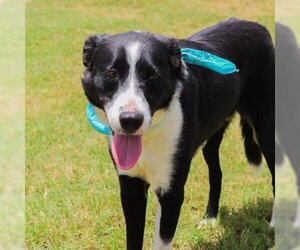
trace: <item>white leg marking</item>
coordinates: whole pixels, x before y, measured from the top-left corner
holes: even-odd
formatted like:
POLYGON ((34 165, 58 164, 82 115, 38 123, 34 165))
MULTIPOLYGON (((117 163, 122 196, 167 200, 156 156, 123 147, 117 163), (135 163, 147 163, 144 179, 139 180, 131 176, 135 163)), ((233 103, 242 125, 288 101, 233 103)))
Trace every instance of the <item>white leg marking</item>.
POLYGON ((300 198, 298 201, 298 205, 295 219, 293 224, 295 228, 296 227, 299 228, 300 226, 300 198))
POLYGON ((198 225, 199 230, 200 229, 209 225, 209 226, 214 227, 216 226, 216 218, 206 218, 202 220, 201 220, 198 225))
POLYGON ((171 250, 171 242, 167 244, 166 245, 160 237, 160 233, 159 235, 160 228, 161 212, 161 207, 159 203, 158 206, 156 213, 155 228, 155 235, 153 247, 153 250, 171 250))

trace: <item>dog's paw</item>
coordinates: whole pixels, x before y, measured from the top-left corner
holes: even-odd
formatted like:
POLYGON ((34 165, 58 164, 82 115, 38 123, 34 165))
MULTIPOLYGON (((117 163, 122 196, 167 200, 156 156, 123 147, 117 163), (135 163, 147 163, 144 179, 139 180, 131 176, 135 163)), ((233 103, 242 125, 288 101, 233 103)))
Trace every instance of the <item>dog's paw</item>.
POLYGON ((216 218, 206 218, 202 220, 198 223, 198 227, 199 229, 207 226, 215 227, 216 225, 216 218))

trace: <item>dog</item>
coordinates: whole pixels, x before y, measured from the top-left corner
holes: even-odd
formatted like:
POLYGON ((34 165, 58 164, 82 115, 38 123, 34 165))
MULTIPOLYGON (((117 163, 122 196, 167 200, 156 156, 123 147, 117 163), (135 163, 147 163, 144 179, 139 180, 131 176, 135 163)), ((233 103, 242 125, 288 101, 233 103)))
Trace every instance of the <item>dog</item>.
MULTIPOLYGON (((299 82, 300 76, 300 49, 295 36, 291 29, 285 25, 278 23, 276 25, 276 132, 279 143, 276 143, 276 165, 282 165, 284 158, 284 154, 288 157, 295 174, 297 181, 297 187, 298 197, 300 197, 300 170, 299 165, 300 161, 298 136, 300 128, 300 114, 299 110, 300 88, 299 82)), ((298 202, 298 207, 294 222, 294 227, 300 227, 300 199, 298 202)))
POLYGON ((274 138, 275 126, 274 95, 275 83, 274 46, 268 30, 261 25, 253 22, 231 18, 197 33, 186 39, 169 38, 161 35, 140 31, 129 32, 113 35, 104 34, 87 37, 83 47, 83 62, 85 69, 82 79, 82 85, 87 98, 96 108, 99 115, 111 128, 113 135, 108 137, 109 150, 119 178, 121 201, 126 223, 126 231, 127 249, 142 249, 148 188, 150 185, 156 194, 159 202, 156 218, 156 229, 153 249, 170 249, 184 198, 184 188, 192 160, 200 145, 209 170, 210 191, 206 217, 215 218, 218 212, 222 176, 218 153, 223 134, 235 113, 240 113, 246 155, 249 162, 259 165, 264 155, 271 173, 274 193, 274 169, 275 161, 274 138), (206 68, 186 63, 181 58, 181 48, 189 48, 206 51, 235 63, 239 69, 238 73, 223 75, 206 68))

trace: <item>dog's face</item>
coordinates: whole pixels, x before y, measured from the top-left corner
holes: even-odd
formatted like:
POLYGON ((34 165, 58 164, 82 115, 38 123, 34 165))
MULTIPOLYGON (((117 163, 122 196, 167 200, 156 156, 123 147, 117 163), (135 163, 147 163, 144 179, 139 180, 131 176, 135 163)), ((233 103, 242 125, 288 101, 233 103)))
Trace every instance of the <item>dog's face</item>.
POLYGON ((112 130, 117 134, 132 135, 141 135, 146 132, 150 125, 155 112, 167 107, 176 89, 178 80, 181 76, 181 54, 177 41, 143 32, 130 32, 110 36, 108 35, 97 35, 89 37, 85 42, 83 49, 83 63, 86 69, 82 78, 82 84, 86 95, 91 103, 105 112, 107 120, 112 130))

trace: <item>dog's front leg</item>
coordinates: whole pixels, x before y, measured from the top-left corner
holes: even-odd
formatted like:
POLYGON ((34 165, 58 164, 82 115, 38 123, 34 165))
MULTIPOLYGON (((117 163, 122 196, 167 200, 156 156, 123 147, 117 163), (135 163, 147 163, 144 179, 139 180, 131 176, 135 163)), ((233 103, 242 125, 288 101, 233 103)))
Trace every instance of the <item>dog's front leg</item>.
POLYGON ((153 250, 167 250, 172 249, 171 243, 175 233, 180 213, 181 206, 183 202, 184 198, 184 193, 183 188, 179 190, 172 190, 172 192, 160 194, 162 193, 158 192, 157 194, 159 201, 156 217, 155 239, 154 240, 153 250))
POLYGON ((127 250, 141 250, 143 246, 143 241, 145 222, 145 218, 147 199, 147 194, 148 186, 145 182, 140 179, 121 175, 119 177, 121 192, 121 200, 124 214, 126 223, 127 250))

